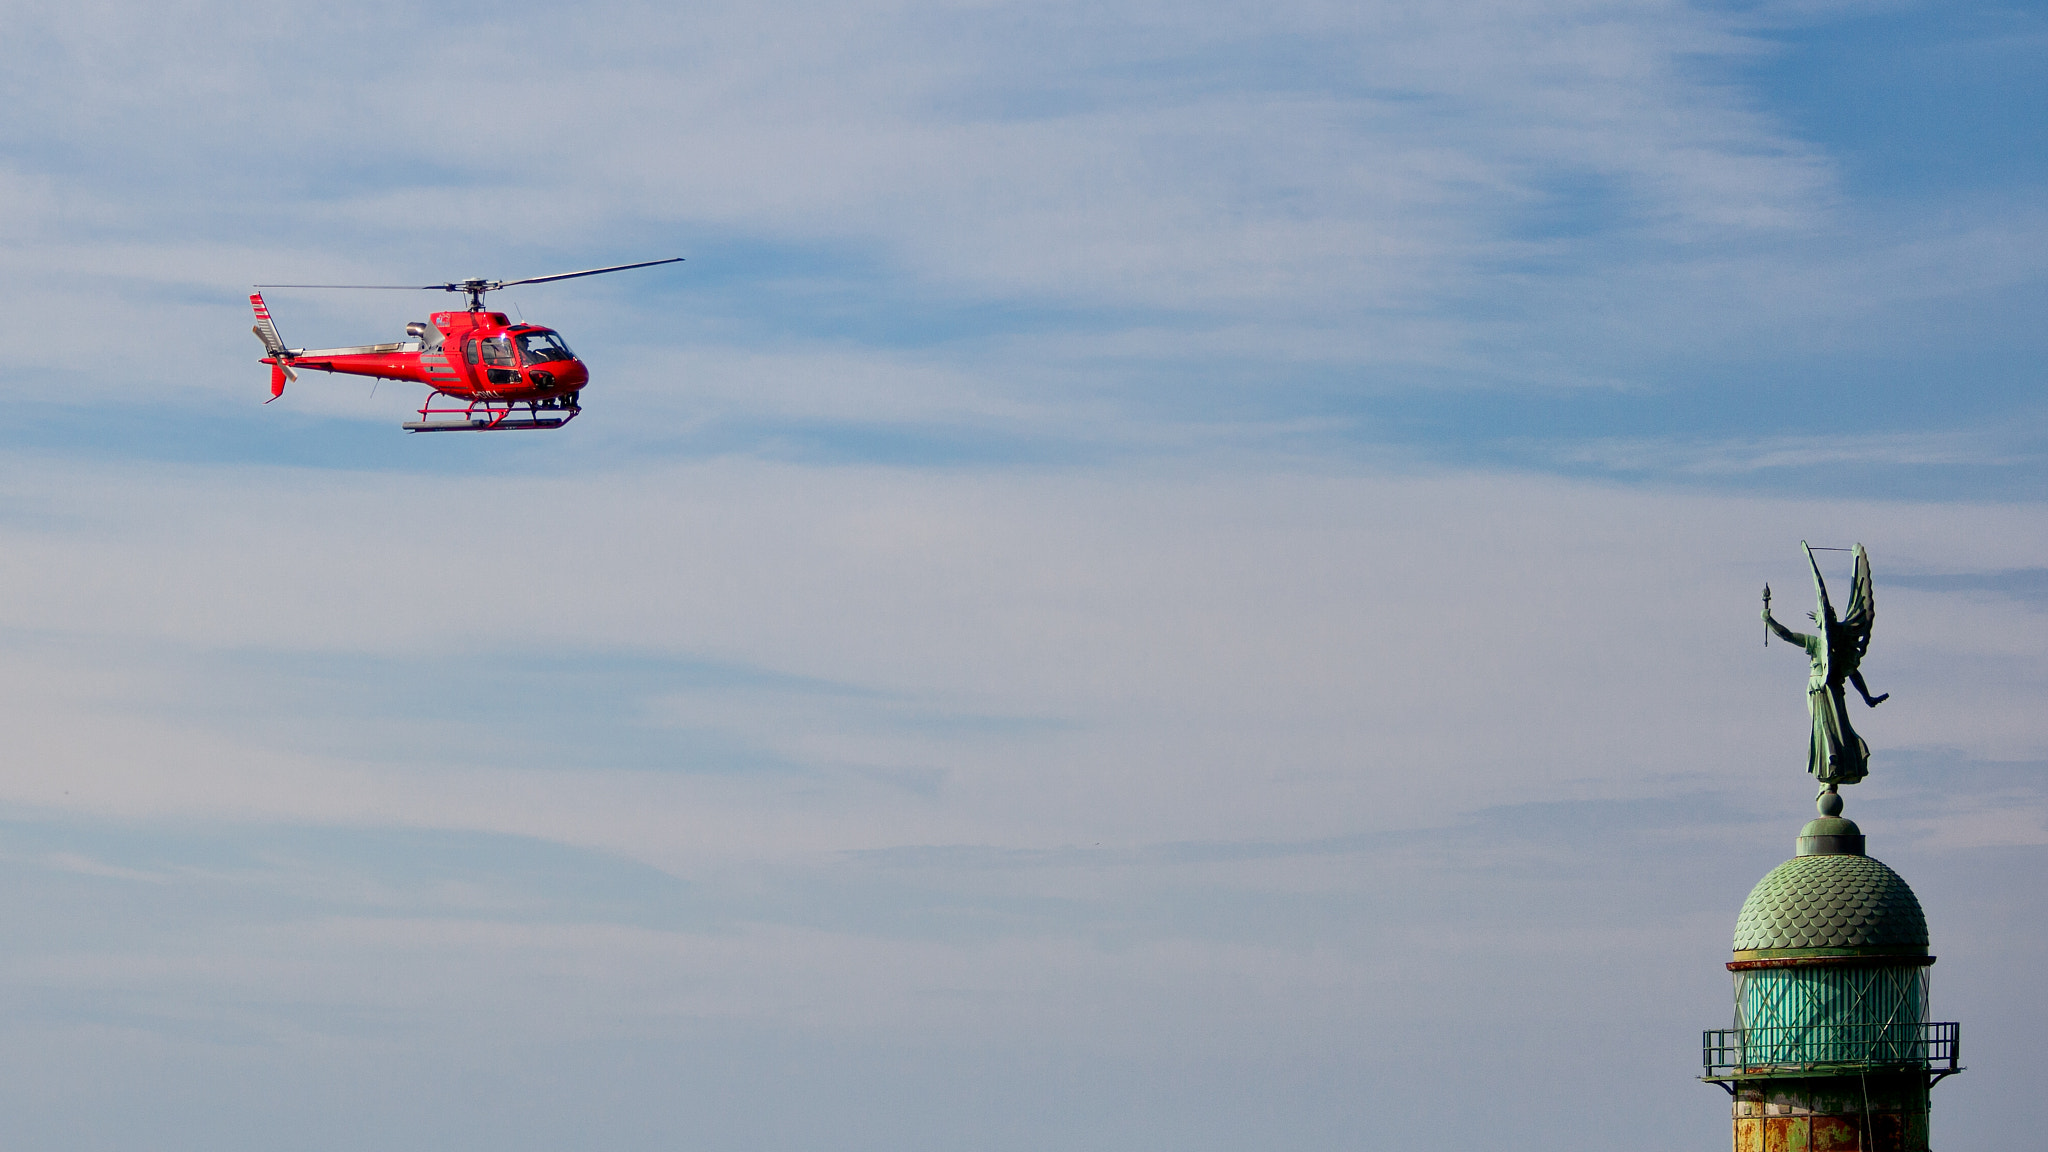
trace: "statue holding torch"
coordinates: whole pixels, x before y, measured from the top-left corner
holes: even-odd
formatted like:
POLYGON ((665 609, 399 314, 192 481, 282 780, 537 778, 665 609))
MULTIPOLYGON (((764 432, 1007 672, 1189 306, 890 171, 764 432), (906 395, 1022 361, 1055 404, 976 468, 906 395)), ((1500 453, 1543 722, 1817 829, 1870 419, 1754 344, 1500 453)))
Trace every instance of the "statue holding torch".
POLYGON ((1867 776, 1869 749, 1851 725, 1846 706, 1845 684, 1853 686, 1871 708, 1889 698, 1889 693, 1872 697, 1860 673, 1860 662, 1866 652, 1874 622, 1874 600, 1868 556, 1861 544, 1854 546, 1854 571, 1847 614, 1838 619, 1811 547, 1802 541, 1813 575, 1817 601, 1816 611, 1809 614, 1820 630, 1814 636, 1792 631, 1779 624, 1770 614, 1768 584, 1765 589, 1762 618, 1766 628, 1766 646, 1771 633, 1806 650, 1811 663, 1808 696, 1812 726, 1808 770, 1829 792, 1837 785, 1855 783, 1867 776))

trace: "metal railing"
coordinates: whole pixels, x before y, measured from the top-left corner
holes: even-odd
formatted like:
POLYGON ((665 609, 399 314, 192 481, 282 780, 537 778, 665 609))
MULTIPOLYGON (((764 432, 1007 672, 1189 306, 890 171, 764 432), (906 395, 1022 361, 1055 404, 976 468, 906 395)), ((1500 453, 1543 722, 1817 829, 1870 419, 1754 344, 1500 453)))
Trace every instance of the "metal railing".
POLYGON ((1702 1057, 1706 1080, 1762 1076, 1886 1070, 1921 1070, 1947 1075, 1959 1071, 1959 1024, 1955 1022, 1824 1024, 1704 1031, 1702 1057))

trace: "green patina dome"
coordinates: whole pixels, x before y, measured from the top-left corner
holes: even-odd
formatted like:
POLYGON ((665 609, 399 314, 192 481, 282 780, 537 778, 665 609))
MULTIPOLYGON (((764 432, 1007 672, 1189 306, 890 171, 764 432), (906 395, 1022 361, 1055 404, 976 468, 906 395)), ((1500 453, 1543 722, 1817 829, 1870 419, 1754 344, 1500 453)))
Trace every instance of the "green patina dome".
POLYGON ((1773 869, 1749 894, 1738 918, 1733 945, 1740 958, 1783 955, 1858 954, 1868 955, 1925 953, 1929 937, 1920 904, 1907 883, 1885 864, 1859 853, 1798 855, 1773 869))

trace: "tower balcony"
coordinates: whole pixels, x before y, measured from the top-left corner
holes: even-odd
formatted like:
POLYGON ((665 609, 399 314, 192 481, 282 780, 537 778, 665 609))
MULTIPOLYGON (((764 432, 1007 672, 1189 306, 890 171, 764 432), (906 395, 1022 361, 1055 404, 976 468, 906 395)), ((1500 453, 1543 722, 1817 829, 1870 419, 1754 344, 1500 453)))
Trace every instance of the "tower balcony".
POLYGON ((1733 1081, 1907 1072, 1927 1073, 1933 1082, 1963 1070, 1959 1063, 1959 1024, 1955 1022, 1841 1023, 1754 1027, 1704 1031, 1702 1044, 1703 1080, 1730 1085, 1733 1081))

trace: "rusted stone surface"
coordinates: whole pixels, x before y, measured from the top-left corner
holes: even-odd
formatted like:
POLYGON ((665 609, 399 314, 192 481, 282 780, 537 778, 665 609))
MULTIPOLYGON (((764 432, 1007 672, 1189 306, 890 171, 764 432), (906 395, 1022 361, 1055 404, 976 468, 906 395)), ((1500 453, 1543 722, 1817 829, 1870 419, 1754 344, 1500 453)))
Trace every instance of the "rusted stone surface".
POLYGON ((1811 1117, 1777 1117, 1766 1119, 1764 1126, 1764 1152, 1809 1152, 1809 1140, 1811 1128, 1811 1117))
POLYGON ((1861 1131, 1857 1121, 1836 1117, 1816 1117, 1813 1122, 1814 1132, 1810 1147, 1813 1152, 1874 1152, 1874 1149, 1863 1149, 1861 1145, 1861 1131))
POLYGON ((1734 1152, 1928 1152, 1927 1085, 1917 1076, 1892 1075, 1867 1078, 1822 1078, 1739 1082, 1732 1106, 1734 1152))

